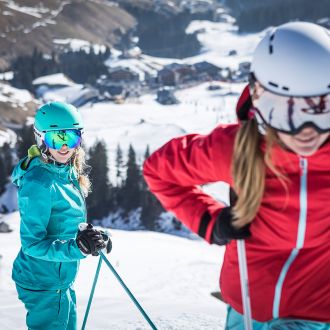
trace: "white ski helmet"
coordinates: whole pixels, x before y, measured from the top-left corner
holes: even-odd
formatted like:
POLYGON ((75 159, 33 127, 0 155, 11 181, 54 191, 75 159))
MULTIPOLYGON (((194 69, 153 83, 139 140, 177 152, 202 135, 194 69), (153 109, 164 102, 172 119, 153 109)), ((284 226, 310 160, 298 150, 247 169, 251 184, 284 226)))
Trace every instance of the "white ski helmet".
POLYGON ((254 53, 251 65, 251 72, 256 80, 268 91, 287 96, 307 97, 324 95, 330 93, 330 33, 327 29, 315 24, 306 22, 291 22, 272 29, 267 34, 258 45, 254 53))

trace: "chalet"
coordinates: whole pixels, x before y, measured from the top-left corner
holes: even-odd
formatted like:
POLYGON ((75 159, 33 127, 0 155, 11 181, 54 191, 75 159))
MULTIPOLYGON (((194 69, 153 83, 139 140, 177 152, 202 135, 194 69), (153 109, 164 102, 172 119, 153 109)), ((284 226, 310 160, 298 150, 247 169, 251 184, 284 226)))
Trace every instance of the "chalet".
POLYGON ((139 74, 133 71, 129 68, 125 67, 115 67, 113 68, 109 68, 108 76, 108 80, 109 80, 115 83, 124 82, 140 81, 139 80, 139 74))
POLYGON ((219 79, 221 74, 221 68, 210 63, 206 61, 204 61, 196 63, 193 65, 197 75, 198 76, 202 79, 205 80, 215 79, 219 79))
POLYGON ((195 72, 194 67, 190 65, 186 64, 184 64, 172 63, 172 64, 165 66, 162 70, 158 71, 157 78, 158 83, 167 86, 174 86, 194 80, 195 72))
POLYGON ((103 75, 97 82, 97 87, 101 94, 103 94, 108 97, 114 97, 120 96, 124 98, 129 96, 133 96, 135 97, 141 95, 142 83, 141 84, 139 73, 135 72, 129 68, 119 67, 115 67, 109 69, 108 75, 103 75))

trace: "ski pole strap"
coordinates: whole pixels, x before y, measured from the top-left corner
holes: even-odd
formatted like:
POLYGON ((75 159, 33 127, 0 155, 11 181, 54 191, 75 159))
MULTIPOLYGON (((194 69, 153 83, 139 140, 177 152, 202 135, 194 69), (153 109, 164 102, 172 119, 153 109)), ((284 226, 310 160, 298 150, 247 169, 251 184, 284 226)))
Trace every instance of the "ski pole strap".
POLYGON ((100 271, 101 266, 102 262, 102 258, 100 256, 99 260, 93 283, 87 306, 86 311, 84 317, 83 324, 81 329, 84 330, 86 325, 87 320, 89 313, 92 301, 94 295, 95 289, 100 271))
POLYGON ((106 257, 103 253, 103 252, 100 251, 100 256, 107 265, 117 279, 124 289, 136 306, 139 310, 150 326, 153 330, 157 330, 156 326, 154 324, 148 316, 142 307, 137 300, 123 281, 119 275, 106 257))

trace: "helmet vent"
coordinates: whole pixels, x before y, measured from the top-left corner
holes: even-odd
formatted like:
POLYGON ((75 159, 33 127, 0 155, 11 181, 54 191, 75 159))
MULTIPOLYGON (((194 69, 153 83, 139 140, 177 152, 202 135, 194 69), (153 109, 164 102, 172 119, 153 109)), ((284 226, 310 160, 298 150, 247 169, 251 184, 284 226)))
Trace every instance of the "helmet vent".
POLYGON ((273 46, 271 45, 269 45, 269 53, 272 54, 273 52, 273 46))
POLYGON ((272 43, 274 39, 275 35, 275 32, 271 34, 269 40, 270 41, 269 44, 269 53, 272 54, 273 52, 273 47, 272 43))
POLYGON ((269 80, 268 84, 274 87, 278 88, 279 87, 278 84, 274 83, 270 81, 269 80))
POLYGON ((58 127, 58 125, 51 125, 49 126, 53 128, 58 127))
POLYGON ((79 123, 75 123, 72 125, 77 126, 78 125, 79 127, 79 123))
POLYGON ((289 91, 289 87, 283 86, 282 89, 286 91, 289 91))

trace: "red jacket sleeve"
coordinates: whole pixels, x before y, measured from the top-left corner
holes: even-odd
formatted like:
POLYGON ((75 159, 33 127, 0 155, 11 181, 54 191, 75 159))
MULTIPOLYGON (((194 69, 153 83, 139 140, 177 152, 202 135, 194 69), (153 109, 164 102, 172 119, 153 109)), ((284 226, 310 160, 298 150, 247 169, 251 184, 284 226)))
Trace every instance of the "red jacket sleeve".
POLYGON ((178 219, 193 231, 210 242, 212 231, 216 217, 224 205, 214 199, 214 198, 202 191, 200 185, 213 182, 221 181, 231 184, 231 163, 233 144, 238 125, 230 125, 228 126, 219 126, 207 135, 192 134, 173 139, 152 154, 145 162, 143 171, 145 179, 150 189, 160 201, 165 209, 174 213, 178 219), (207 211, 210 216, 207 217, 203 216, 207 211))

